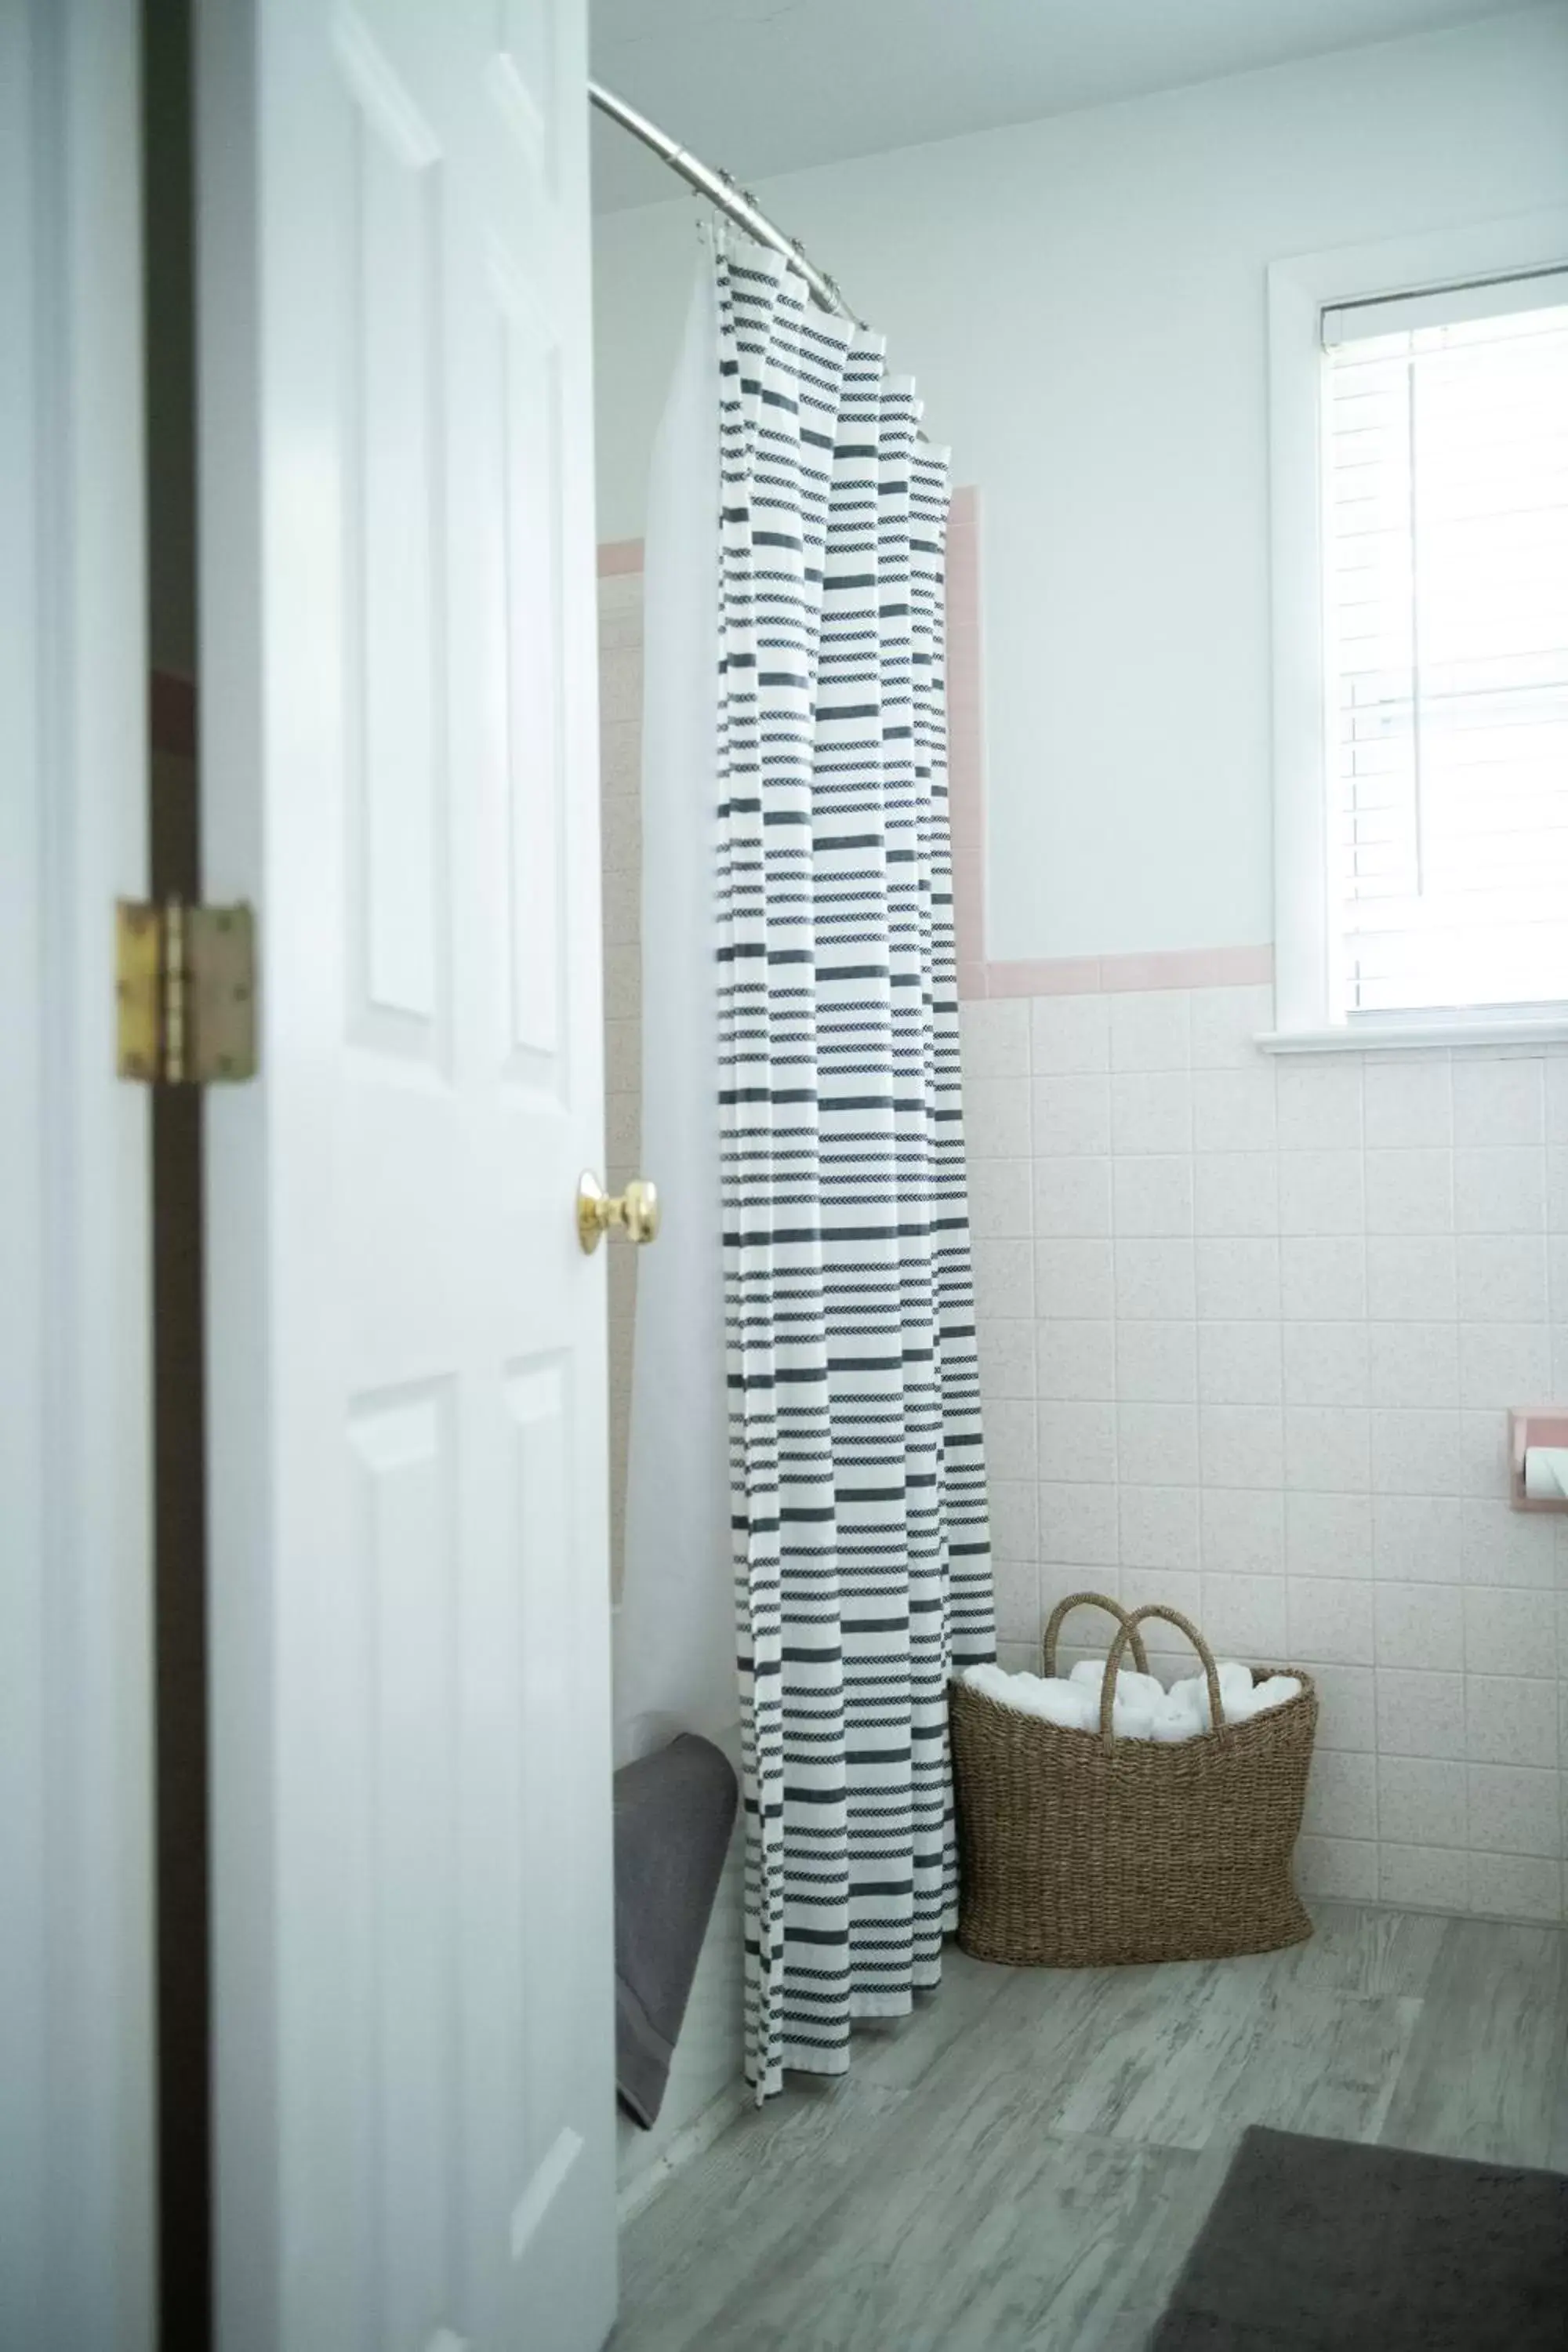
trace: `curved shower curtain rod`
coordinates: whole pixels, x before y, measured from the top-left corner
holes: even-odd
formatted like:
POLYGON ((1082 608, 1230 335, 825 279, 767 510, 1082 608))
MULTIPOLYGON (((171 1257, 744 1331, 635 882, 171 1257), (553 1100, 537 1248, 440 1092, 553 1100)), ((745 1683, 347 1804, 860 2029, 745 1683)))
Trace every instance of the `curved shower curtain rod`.
POLYGON ((788 257, 801 273, 816 304, 830 313, 855 320, 835 281, 809 260, 798 241, 787 237, 761 209, 750 193, 741 188, 729 173, 704 164, 617 95, 590 79, 587 87, 591 104, 640 141, 698 192, 746 229, 754 239, 788 257))

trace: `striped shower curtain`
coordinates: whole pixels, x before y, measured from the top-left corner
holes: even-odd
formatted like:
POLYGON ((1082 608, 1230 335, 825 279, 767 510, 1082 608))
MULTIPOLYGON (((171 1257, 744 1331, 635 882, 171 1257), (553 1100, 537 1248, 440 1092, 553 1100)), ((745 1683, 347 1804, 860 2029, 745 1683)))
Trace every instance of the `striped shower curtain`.
POLYGON ((961 1105, 942 672, 947 455, 922 443, 912 381, 887 373, 880 339, 816 310, 784 259, 733 239, 715 251, 721 372, 721 558, 719 889, 721 1074, 727 1367, 747 1826, 747 2066, 759 2099, 780 2088, 783 2068, 844 2072, 853 2019, 899 2016, 940 1979, 942 1937, 956 1916, 956 1858, 945 1690, 952 1666, 995 1654, 961 1105))

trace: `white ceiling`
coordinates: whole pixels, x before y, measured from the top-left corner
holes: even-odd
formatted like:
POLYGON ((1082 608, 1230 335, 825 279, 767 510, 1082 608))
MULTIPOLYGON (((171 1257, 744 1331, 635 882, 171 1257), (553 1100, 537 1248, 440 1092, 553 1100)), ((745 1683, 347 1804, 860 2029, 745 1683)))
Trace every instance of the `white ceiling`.
MULTIPOLYGON (((1521 0, 591 0, 593 73, 700 157, 752 183, 784 172, 1039 117, 1511 11, 1521 0)), ((662 199, 677 190, 669 173, 623 131, 595 118, 594 128, 595 204, 605 211, 662 199)))

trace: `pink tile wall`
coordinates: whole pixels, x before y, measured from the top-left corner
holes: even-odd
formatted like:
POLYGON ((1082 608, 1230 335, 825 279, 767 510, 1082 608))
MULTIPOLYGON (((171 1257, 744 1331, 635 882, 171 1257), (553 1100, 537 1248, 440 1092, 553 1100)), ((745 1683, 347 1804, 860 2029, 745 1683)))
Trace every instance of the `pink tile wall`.
MULTIPOLYGON (((1099 1589, 1130 1605, 1165 1600, 1202 1625, 1221 1653, 1309 1668, 1323 1707, 1300 1864, 1305 1885, 1321 1894, 1529 1919, 1563 1918, 1568 1835, 1568 1518, 1510 1510, 1507 1406, 1568 1391, 1568 1050, 1268 1057, 1252 1041, 1272 1018, 1269 987, 1219 981, 1191 988, 1072 990, 972 1001, 963 1007, 966 1117, 982 1380, 1004 1662, 1035 1664, 1045 1618, 1065 1593, 1099 1589)), ((1151 1644, 1163 1671, 1191 1672, 1172 1636, 1151 1644)), ((1100 1638, 1088 1615, 1075 1622, 1075 1655, 1100 1638)))

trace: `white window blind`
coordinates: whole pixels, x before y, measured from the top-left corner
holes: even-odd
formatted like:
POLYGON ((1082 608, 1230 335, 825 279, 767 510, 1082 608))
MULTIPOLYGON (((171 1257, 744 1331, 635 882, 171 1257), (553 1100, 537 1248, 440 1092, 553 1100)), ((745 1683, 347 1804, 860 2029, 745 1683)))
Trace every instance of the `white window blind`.
POLYGON ((1341 1010, 1347 1015, 1553 1003, 1568 999, 1568 271, 1345 306, 1323 312, 1326 383, 1325 560, 1331 873, 1341 1010))

